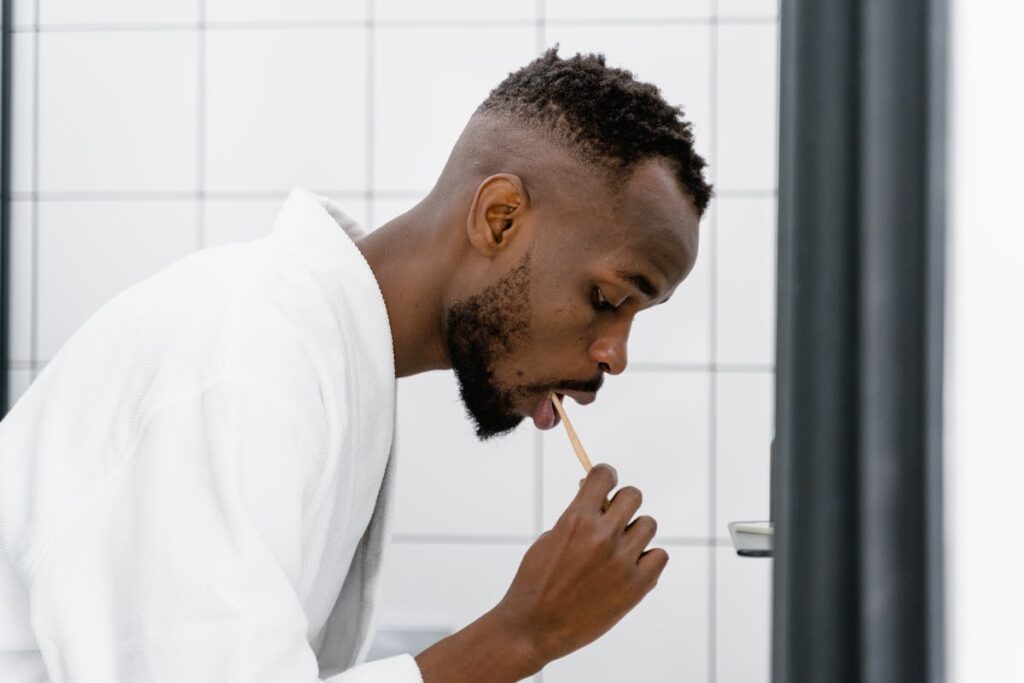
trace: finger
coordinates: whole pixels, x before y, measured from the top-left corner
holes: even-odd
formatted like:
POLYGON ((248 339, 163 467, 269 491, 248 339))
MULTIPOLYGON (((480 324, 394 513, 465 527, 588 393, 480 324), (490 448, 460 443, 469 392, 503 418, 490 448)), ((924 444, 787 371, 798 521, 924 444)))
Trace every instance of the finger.
POLYGON ((655 547, 647 550, 640 555, 637 563, 639 571, 643 580, 651 587, 655 584, 666 566, 669 559, 668 553, 663 548, 655 547))
POLYGON ((602 509, 602 504, 606 501, 607 495, 617 484, 617 472, 612 466, 604 463, 600 463, 591 468, 584 480, 574 500, 572 505, 583 509, 596 511, 602 509))
POLYGON ((642 495, 639 489, 634 486, 623 486, 616 493, 610 502, 605 515, 607 519, 617 531, 622 531, 640 507, 642 500, 642 495))
POLYGON ((625 550, 633 556, 639 556, 655 536, 657 529, 657 523, 655 519, 647 515, 642 515, 633 520, 626 528, 623 539, 623 546, 625 550))

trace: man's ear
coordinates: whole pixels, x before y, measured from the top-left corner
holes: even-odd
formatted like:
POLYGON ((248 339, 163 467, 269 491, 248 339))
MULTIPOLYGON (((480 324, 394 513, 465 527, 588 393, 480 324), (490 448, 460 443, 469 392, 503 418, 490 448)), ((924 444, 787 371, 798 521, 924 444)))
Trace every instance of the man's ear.
POLYGON ((521 220, 529 205, 529 199, 521 178, 515 174, 501 173, 490 176, 482 181, 477 190, 467 218, 467 231, 470 242, 477 251, 488 257, 496 255, 520 232, 521 220))

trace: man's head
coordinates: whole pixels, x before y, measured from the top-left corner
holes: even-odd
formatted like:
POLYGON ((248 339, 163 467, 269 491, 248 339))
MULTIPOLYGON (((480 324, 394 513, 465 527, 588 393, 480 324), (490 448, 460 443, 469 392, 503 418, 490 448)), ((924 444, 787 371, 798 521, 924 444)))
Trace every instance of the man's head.
POLYGON ((603 54, 558 58, 557 46, 501 82, 479 106, 457 142, 432 194, 455 206, 465 219, 465 254, 452 278, 442 326, 446 353, 459 382, 464 403, 481 439, 512 430, 529 414, 542 429, 558 423, 547 395, 552 390, 587 404, 602 384, 604 373, 617 374, 626 368, 628 335, 636 313, 665 301, 691 270, 697 254, 699 223, 713 192, 703 177, 705 162, 694 150, 691 125, 683 120, 681 109, 665 102, 656 86, 636 81, 631 72, 606 66, 603 54))

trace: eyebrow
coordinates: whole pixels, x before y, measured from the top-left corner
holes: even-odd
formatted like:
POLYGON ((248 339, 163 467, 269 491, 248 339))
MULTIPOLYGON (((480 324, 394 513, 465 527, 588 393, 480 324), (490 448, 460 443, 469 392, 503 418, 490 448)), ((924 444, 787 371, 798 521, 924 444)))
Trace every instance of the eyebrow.
POLYGON ((659 296, 658 290, 654 287, 648 278, 641 274, 625 271, 617 271, 619 277, 631 283, 649 299, 653 300, 659 296))

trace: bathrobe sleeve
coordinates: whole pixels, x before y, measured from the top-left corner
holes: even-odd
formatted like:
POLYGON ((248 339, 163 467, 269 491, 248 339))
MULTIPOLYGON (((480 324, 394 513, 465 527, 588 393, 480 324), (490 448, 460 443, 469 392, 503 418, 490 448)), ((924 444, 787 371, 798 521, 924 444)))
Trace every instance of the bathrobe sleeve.
MULTIPOLYGON (((188 683, 311 683, 319 680, 317 657, 308 643, 306 617, 295 588, 307 570, 303 553, 303 514, 317 481, 322 458, 289 409, 253 383, 225 380, 162 402, 149 416, 143 416, 133 444, 112 458, 105 479, 84 501, 28 571, 32 624, 51 681, 188 683)), ((423 683, 413 656, 404 654, 363 664, 326 679, 334 683, 423 683)))

